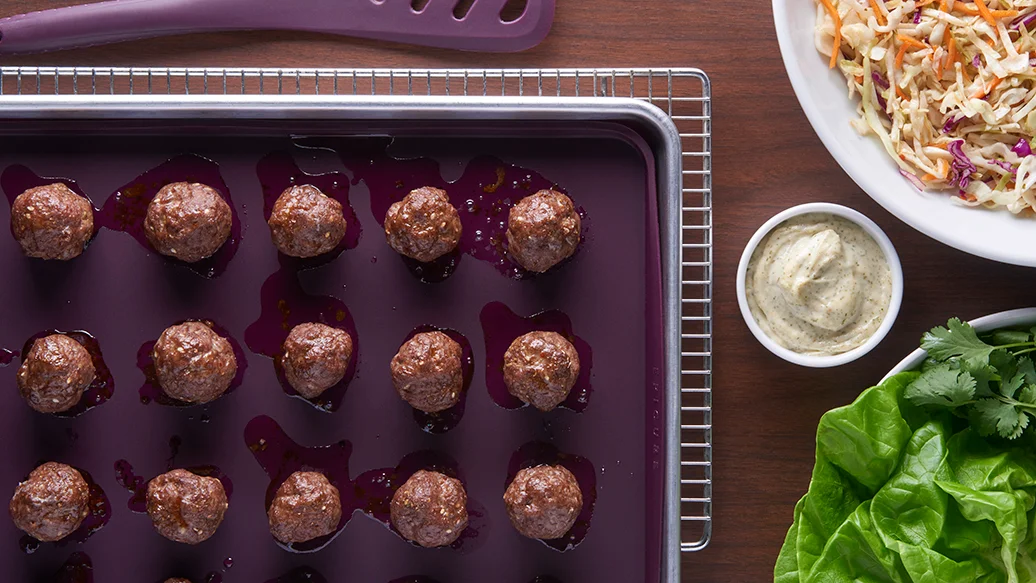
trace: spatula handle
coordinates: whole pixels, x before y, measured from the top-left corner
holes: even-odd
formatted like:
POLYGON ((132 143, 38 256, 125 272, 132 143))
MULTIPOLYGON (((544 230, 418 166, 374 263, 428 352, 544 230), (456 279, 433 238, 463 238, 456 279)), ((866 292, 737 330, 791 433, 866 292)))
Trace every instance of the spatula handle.
POLYGON ((110 0, 110 1, 42 11, 0 19, 0 54, 9 54, 50 51, 203 30, 212 28, 192 17, 189 5, 198 3, 194 0, 110 0))

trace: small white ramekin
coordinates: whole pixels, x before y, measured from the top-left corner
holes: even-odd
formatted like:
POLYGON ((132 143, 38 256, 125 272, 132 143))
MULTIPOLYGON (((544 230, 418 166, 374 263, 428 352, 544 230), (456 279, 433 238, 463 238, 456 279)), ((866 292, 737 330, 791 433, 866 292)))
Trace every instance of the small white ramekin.
POLYGON ((818 368, 834 367, 854 361, 869 352, 884 339, 897 317, 902 303, 904 284, 902 268, 897 252, 886 234, 871 220, 857 211, 844 206, 830 203, 809 203, 787 209, 772 217, 759 228, 749 241, 741 257, 737 273, 736 292, 740 310, 746 324, 758 341, 774 354, 789 362, 803 366, 818 368), (892 279, 892 295, 884 320, 872 336, 862 345, 849 351, 834 355, 813 355, 798 353, 782 346, 772 339, 760 328, 749 308, 746 291, 746 276, 749 262, 758 245, 775 227, 791 218, 808 213, 826 213, 846 219, 858 225, 874 239, 882 250, 889 265, 892 279))

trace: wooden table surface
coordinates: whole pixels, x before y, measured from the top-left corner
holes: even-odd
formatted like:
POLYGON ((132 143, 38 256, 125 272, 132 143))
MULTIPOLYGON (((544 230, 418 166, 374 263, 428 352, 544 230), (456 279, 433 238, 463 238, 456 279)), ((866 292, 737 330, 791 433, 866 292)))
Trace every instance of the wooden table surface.
MULTIPOLYGON (((912 230, 871 201, 840 169, 813 132, 794 97, 780 59, 770 8, 765 0, 710 3, 699 0, 559 0, 555 26, 547 40, 532 51, 510 55, 470 54, 305 34, 264 32, 196 35, 4 60, 3 64, 58 65, 309 67, 700 67, 712 78, 714 97, 715 357, 714 369, 714 536, 709 548, 682 558, 683 581, 750 583, 771 580, 773 563, 791 518, 794 503, 806 490, 812 465, 817 421, 825 410, 848 403, 915 346, 922 331, 955 315, 967 319, 1000 310, 1035 305, 1036 270, 1000 265, 952 250, 912 230), (889 234, 900 253, 907 280, 903 309, 892 332, 876 351, 854 363, 832 370, 812 370, 791 365, 771 355, 753 338, 741 319, 734 294, 734 276, 739 255, 755 228, 781 209, 811 200, 847 204, 874 219, 889 234)), ((6 0, 0 4, 0 16, 77 3, 48 0, 6 0)))

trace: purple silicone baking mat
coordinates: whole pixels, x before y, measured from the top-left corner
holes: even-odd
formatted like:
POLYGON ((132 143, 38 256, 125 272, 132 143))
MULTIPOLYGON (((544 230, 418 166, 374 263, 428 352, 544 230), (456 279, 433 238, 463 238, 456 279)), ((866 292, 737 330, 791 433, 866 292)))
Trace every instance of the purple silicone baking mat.
MULTIPOLYGON (((117 123, 92 122, 74 131, 3 137, 0 152, 5 187, 16 191, 37 177, 71 179, 93 201, 101 228, 83 256, 64 264, 24 259, 6 227, 0 232, 0 261, 5 273, 0 289, 0 347, 18 354, 32 336, 46 330, 86 331, 96 339, 115 386, 111 398, 74 418, 35 414, 21 399, 14 383, 20 357, 0 351, 3 405, 0 409, 0 442, 8 444, 0 469, 0 491, 5 496, 42 460, 62 461, 88 472, 110 504, 98 498, 90 527, 66 542, 33 544, 6 518, 0 520, 0 568, 8 581, 157 582, 176 575, 201 582, 403 581, 528 583, 538 579, 565 583, 660 580, 663 416, 656 408, 664 355, 660 354, 658 221, 651 150, 630 129, 619 125, 536 129, 516 126, 415 130, 392 138, 351 136, 292 139, 299 126, 285 120, 239 130, 230 122, 189 128, 149 121, 150 129, 113 136, 117 123), (194 270, 159 257, 134 238, 135 214, 163 182, 205 178, 217 181, 239 219, 237 247, 194 270), (246 362, 235 390, 205 407, 173 407, 149 385, 147 348, 168 325, 192 319, 210 320, 228 333, 246 362), (499 256, 502 219, 521 195, 552 184, 568 193, 584 215, 584 239, 575 257, 548 274, 528 278, 499 256), (499 391, 499 353, 524 327, 557 330, 576 342, 586 370, 568 402, 550 414, 513 406, 499 391), (414 415, 390 385, 389 360, 416 329, 438 328, 470 344, 470 383, 460 409, 432 419, 414 415), (354 212, 344 244, 329 256, 301 263, 277 256, 264 219, 264 190, 275 193, 292 179, 320 183, 354 212), (203 468, 231 484, 229 511, 215 536, 196 547, 169 542, 157 534, 141 510, 140 485, 173 467, 203 468), (461 478, 469 495, 470 528, 451 548, 423 549, 407 543, 385 525, 385 496, 420 467, 440 468, 461 478), (379 220, 388 202, 425 183, 445 184, 462 214, 466 237, 451 264, 424 268, 404 261, 387 246, 379 220), (509 478, 520 466, 545 461, 561 462, 577 474, 587 503, 569 539, 549 544, 521 537, 510 524, 501 498, 509 478), (356 348, 351 379, 314 404, 287 393, 270 358, 290 325, 315 319, 355 332, 356 348), (265 510, 272 482, 305 465, 325 470, 343 493, 344 526, 335 538, 286 550, 269 535, 265 510)), ((9 205, 0 202, 0 224, 9 224, 9 205)))

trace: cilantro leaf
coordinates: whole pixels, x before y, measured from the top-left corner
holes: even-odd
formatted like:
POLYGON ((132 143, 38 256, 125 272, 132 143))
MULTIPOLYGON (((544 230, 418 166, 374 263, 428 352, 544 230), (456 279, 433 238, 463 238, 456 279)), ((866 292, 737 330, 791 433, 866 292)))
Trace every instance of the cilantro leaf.
POLYGON ((974 379, 976 383, 975 397, 990 397, 994 395, 993 390, 990 386, 991 382, 1000 379, 996 369, 988 364, 984 363, 979 364, 962 361, 960 365, 961 370, 969 373, 974 379))
POLYGON ((1029 332, 1013 330, 1001 330, 993 332, 990 339, 993 344, 998 346, 1005 345, 1027 343, 1031 341, 1031 335, 1029 332))
POLYGON ((1036 384, 1029 384, 1021 390, 1016 399, 1023 403, 1031 405, 1036 405, 1036 384))
POLYGON ((1004 396, 1010 399, 1014 399, 1015 393, 1024 385, 1024 375, 1021 373, 1016 373, 1014 376, 1007 380, 1003 380, 1001 384, 1000 393, 1004 396))
POLYGON ((932 405, 953 408, 968 404, 974 399, 976 390, 976 381, 969 372, 961 372, 947 364, 943 364, 925 371, 904 390, 904 397, 916 405, 932 405))
POLYGON ((952 318, 947 323, 947 327, 937 327, 924 334, 921 340, 921 348, 925 350, 933 357, 939 360, 946 360, 953 357, 960 357, 975 363, 980 363, 988 358, 990 354, 995 348, 980 340, 972 327, 956 318, 952 318))
POLYGON ((1036 384, 1036 367, 1031 359, 1027 356, 1023 356, 1018 361, 1018 371, 1024 375, 1026 384, 1036 384))
POLYGON ((988 398, 977 401, 972 409, 971 422, 982 436, 997 434, 1008 439, 1014 439, 1021 435, 1028 423, 1027 415, 1019 411, 1015 406, 995 398, 988 398))

